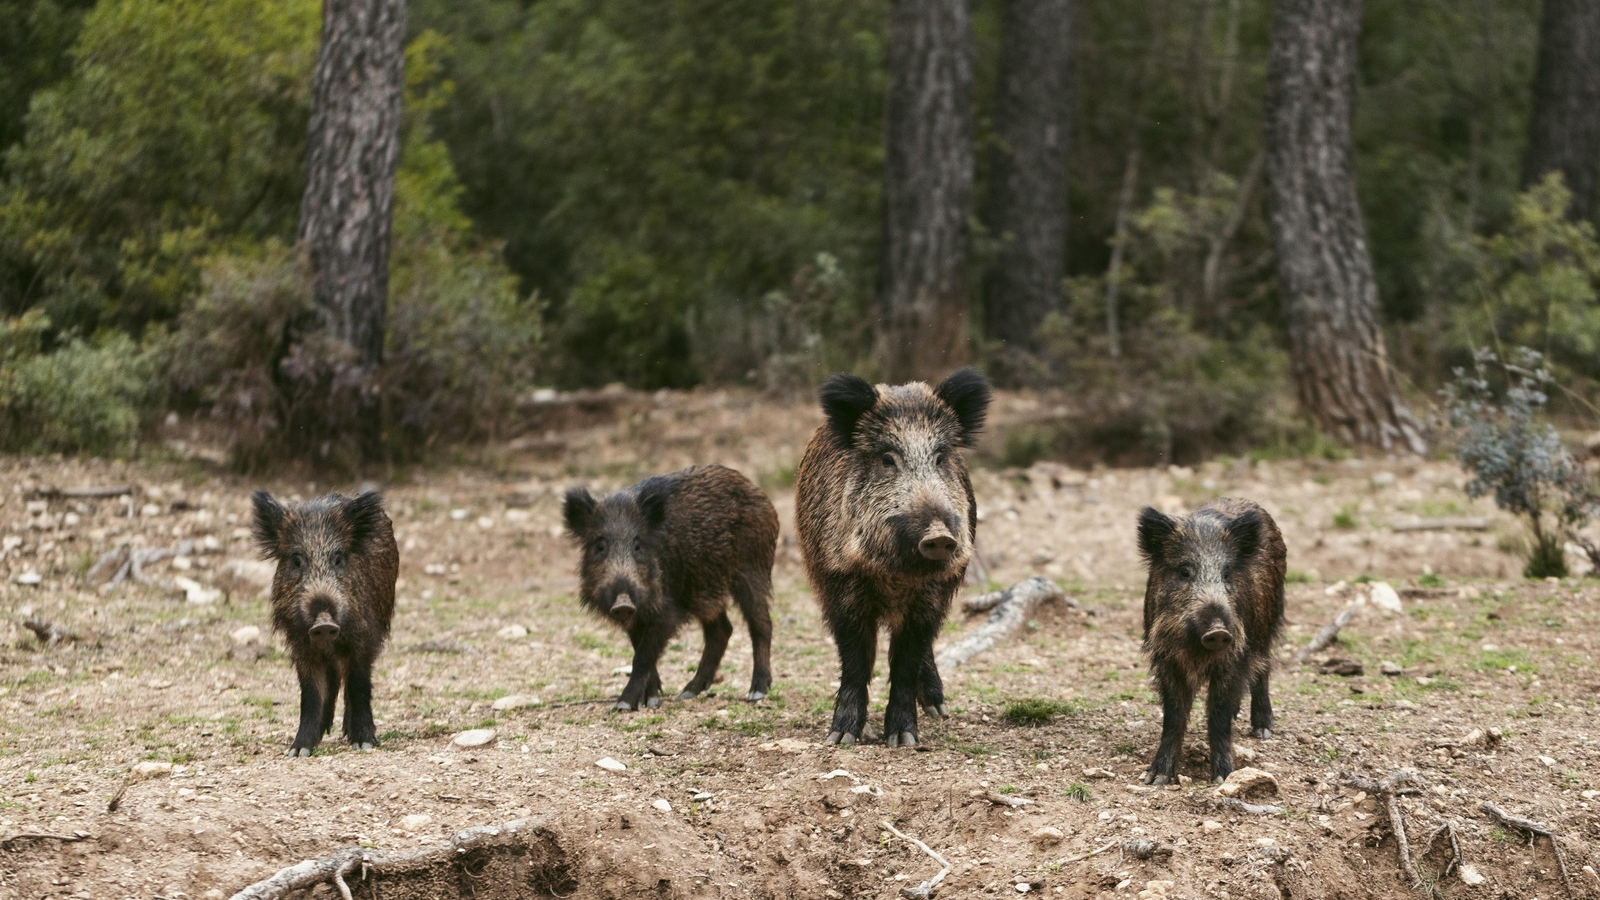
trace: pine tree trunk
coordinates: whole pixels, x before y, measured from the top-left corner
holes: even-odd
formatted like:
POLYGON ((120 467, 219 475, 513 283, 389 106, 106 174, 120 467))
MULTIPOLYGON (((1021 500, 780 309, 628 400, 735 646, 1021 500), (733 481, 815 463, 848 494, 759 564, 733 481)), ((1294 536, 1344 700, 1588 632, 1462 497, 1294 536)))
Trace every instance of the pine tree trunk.
POLYGON ((316 319, 304 329, 346 351, 346 369, 335 374, 333 387, 356 384, 356 423, 319 423, 336 431, 355 426, 363 458, 372 461, 381 454, 381 420, 375 378, 383 356, 394 184, 400 145, 406 0, 324 0, 323 30, 314 79, 307 157, 307 180, 297 233, 311 263, 316 319))
POLYGON ((1533 110, 1522 176, 1523 187, 1535 184, 1551 171, 1560 171, 1573 198, 1568 214, 1575 220, 1593 220, 1600 211, 1600 3, 1595 0, 1545 0, 1539 39, 1539 51, 1533 86, 1533 110))
POLYGON ((884 376, 892 381, 936 378, 968 360, 967 229, 972 186, 971 114, 972 40, 966 0, 893 0, 891 14, 886 132, 885 235, 880 281, 877 349, 884 376))
POLYGON ((1291 365, 1301 405, 1325 433, 1345 443, 1420 453, 1426 450, 1417 422, 1400 400, 1379 327, 1376 285, 1355 186, 1351 127, 1361 0, 1277 0, 1270 38, 1266 138, 1271 226, 1277 254, 1279 283, 1290 342, 1291 365))
POLYGON ((987 337, 1003 343, 1001 358, 1038 349, 1034 331, 1047 315, 1064 307, 1061 283, 1066 271, 1065 248, 1067 221, 1067 146, 1070 106, 1069 84, 1072 59, 1072 0, 1009 0, 1005 7, 996 116, 997 137, 990 203, 990 226, 1000 242, 986 292, 985 318, 987 337))

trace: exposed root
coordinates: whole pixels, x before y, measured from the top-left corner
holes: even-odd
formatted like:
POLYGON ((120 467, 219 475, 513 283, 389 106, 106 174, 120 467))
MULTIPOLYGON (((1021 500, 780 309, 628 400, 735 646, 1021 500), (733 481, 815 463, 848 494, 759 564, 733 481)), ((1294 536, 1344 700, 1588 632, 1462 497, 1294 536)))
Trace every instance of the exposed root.
POLYGON ((1035 803, 1035 801, 1031 799, 991 792, 984 795, 984 799, 993 804, 1000 805, 1004 805, 1013 808, 1018 808, 1035 803))
POLYGON ((484 847, 511 843, 521 836, 535 834, 545 829, 545 818, 517 819, 502 825, 477 826, 459 831, 447 843, 406 853, 389 853, 362 847, 344 848, 327 857, 306 861, 283 869, 268 878, 248 886, 233 895, 232 900, 277 900, 320 884, 333 884, 345 900, 353 897, 344 877, 360 868, 364 877, 405 870, 421 865, 445 863, 471 851, 484 847))
POLYGON ((212 548, 193 540, 184 540, 171 547, 140 548, 136 550, 123 546, 102 554, 90 568, 86 577, 92 583, 116 585, 128 580, 144 584, 166 585, 146 576, 143 568, 169 558, 180 556, 190 556, 222 552, 220 548, 212 548))
POLYGON ((23 622, 24 627, 33 632, 40 641, 47 647, 53 647, 62 642, 69 642, 77 640, 77 636, 60 628, 54 624, 45 620, 30 617, 23 622))
POLYGON ((1530 847, 1539 836, 1548 838, 1553 849, 1564 890, 1568 897, 1574 896, 1569 873, 1558 837, 1552 829, 1527 819, 1511 815, 1489 801, 1482 801, 1479 809, 1495 817, 1504 825, 1526 833, 1529 837, 1530 847))
POLYGON ((1087 859, 1109 850, 1115 847, 1119 844, 1119 840, 1114 839, 1101 846, 1076 856, 1067 858, 1060 861, 1061 865, 1073 863, 1087 859))
POLYGON ((1413 887, 1426 897, 1435 898, 1440 896, 1434 883, 1423 879, 1413 860, 1402 812, 1399 806, 1398 796, 1410 793, 1419 793, 1421 789, 1412 784, 1413 776, 1409 773, 1398 771, 1392 773, 1378 783, 1347 772, 1341 774, 1345 783, 1358 789, 1382 798, 1385 802, 1392 833, 1395 837, 1402 868, 1413 887))
POLYGON ((27 499, 105 499, 133 494, 138 489, 132 485, 124 485, 101 487, 88 487, 66 488, 44 485, 33 488, 26 493, 27 499))
POLYGON ((951 870, 949 863, 926 844, 901 832, 886 818, 880 821, 884 828, 904 840, 915 845, 941 865, 941 869, 934 876, 915 887, 901 888, 900 895, 914 900, 926 900, 931 897, 936 887, 951 870))
POLYGON ((33 841, 55 841, 68 843, 85 841, 92 837, 89 833, 81 831, 75 831, 72 835, 67 835, 48 833, 20 833, 0 840, 0 849, 12 849, 18 844, 33 841))
POLYGON ((1254 804, 1235 798, 1212 798, 1212 802, 1219 808, 1232 810, 1253 815, 1280 815, 1285 811, 1280 807, 1272 805, 1254 804))
POLYGON ((1064 595, 1059 586, 1041 577, 1031 577, 1001 592, 994 592, 964 601, 963 608, 972 611, 992 610, 987 619, 970 634, 940 651, 936 659, 937 667, 946 671, 964 663, 974 656, 991 649, 1022 627, 1038 606, 1048 602, 1060 602, 1073 607, 1078 605, 1064 595))
POLYGON ((1393 532, 1410 532, 1450 530, 1485 531, 1492 526, 1491 520, 1485 517, 1445 517, 1436 519, 1425 519, 1413 522, 1390 525, 1393 532))
POLYGON ((1157 856, 1163 856, 1172 854, 1172 849, 1155 841, 1135 839, 1114 839, 1101 846, 1081 854, 1061 860, 1059 864, 1064 865, 1085 860, 1115 848, 1128 855, 1140 860, 1147 860, 1157 856))
POLYGON ((1451 852, 1449 859, 1440 873, 1440 880, 1445 879, 1462 864, 1463 858, 1459 842, 1457 838, 1453 824, 1448 820, 1444 820, 1429 837, 1423 847, 1422 856, 1426 858, 1441 834, 1445 835, 1448 839, 1451 852))

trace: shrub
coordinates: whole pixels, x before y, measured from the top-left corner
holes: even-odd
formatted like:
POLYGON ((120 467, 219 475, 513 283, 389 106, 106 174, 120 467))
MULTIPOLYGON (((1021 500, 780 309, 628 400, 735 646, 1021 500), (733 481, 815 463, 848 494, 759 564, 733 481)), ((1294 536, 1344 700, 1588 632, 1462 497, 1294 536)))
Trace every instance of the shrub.
POLYGON ((1568 538, 1578 541, 1600 567, 1600 547, 1577 531, 1600 511, 1600 498, 1586 473, 1563 444, 1554 426, 1541 419, 1553 381, 1541 353, 1519 346, 1507 362, 1492 350, 1480 349, 1474 356, 1472 370, 1457 368, 1455 381, 1444 389, 1448 419, 1460 436, 1456 458, 1473 477, 1464 487, 1471 498, 1492 494, 1498 507, 1526 519, 1533 539, 1524 574, 1528 577, 1566 576, 1563 542, 1568 538))
POLYGON ((158 352, 153 348, 142 348, 126 335, 112 334, 92 343, 74 337, 52 350, 46 349, 51 321, 36 309, 14 319, 0 319, 0 450, 11 452, 81 452, 114 453, 130 449, 142 423, 161 397, 154 376, 158 352))

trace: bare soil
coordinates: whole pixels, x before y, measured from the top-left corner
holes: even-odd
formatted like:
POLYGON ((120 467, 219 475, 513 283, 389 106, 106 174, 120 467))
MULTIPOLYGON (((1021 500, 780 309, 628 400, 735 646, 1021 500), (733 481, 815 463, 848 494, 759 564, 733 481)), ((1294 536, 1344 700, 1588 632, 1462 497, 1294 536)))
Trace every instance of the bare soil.
MULTIPOLYGON (((884 827, 885 821, 949 861, 937 896, 1380 898, 1422 896, 1404 878, 1384 802, 1343 783, 1344 772, 1375 780, 1405 769, 1419 790, 1399 800, 1420 871, 1447 898, 1600 896, 1593 855, 1600 826, 1600 747, 1592 720, 1600 690, 1600 582, 1520 579, 1520 525, 1460 493, 1463 476, 1448 461, 1215 461, 1193 469, 1077 470, 1050 463, 1005 470, 986 449, 975 462, 986 583, 969 594, 1038 574, 1057 580, 1081 608, 1044 609, 1014 641, 944 675, 953 717, 924 723, 917 750, 824 746, 837 670, 793 543, 793 467, 820 414, 746 393, 611 394, 547 406, 516 439, 452 466, 395 471, 384 484, 403 554, 395 631, 375 675, 380 749, 356 753, 333 734, 310 760, 285 758, 298 713, 293 675, 274 635, 247 641, 240 628, 268 625, 262 575, 247 529, 250 489, 307 497, 354 484, 237 478, 180 427, 142 462, 0 457, 0 896, 22 898, 221 898, 296 862, 357 844, 392 854, 436 845, 465 827, 535 818, 537 838, 350 885, 356 897, 893 897, 933 876, 940 864, 884 827), (610 712, 629 654, 624 636, 578 610, 575 553, 560 532, 559 495, 574 482, 609 490, 652 472, 713 460, 741 469, 770 490, 784 523, 776 574, 774 689, 758 706, 738 701, 749 676, 749 640, 740 623, 713 695, 632 714, 610 712), (1148 788, 1138 779, 1156 744, 1161 720, 1139 651, 1143 578, 1132 526, 1142 504, 1183 510, 1220 494, 1256 498, 1276 516, 1290 547, 1289 621, 1273 686, 1280 725, 1271 739, 1236 741, 1277 782, 1279 814, 1253 815, 1217 806, 1194 729, 1180 787, 1148 788), (1400 612, 1364 607, 1331 648, 1299 663, 1295 651, 1369 586, 1357 579, 1383 580, 1400 593, 1400 612), (196 551, 109 587, 91 564, 116 547, 171 547, 188 538, 196 551), (1549 840, 1529 841, 1479 810, 1485 800, 1556 831, 1571 877, 1564 887, 1549 840), (1490 531, 1395 532, 1395 524, 1463 515, 1489 517, 1490 531), (35 489, 134 484, 127 499, 29 499, 35 489), (1441 877, 1443 838, 1425 853, 1429 834, 1452 822, 1468 870, 1441 877), (1046 722, 1018 725, 1006 712, 1022 700, 1045 701, 1046 722), (497 740, 476 750, 453 747, 456 733, 493 727, 497 740), (48 646, 22 623, 43 620, 68 636, 48 646), (1362 675, 1322 674, 1330 656, 1359 662, 1362 675), (517 694, 539 704, 495 710, 494 701, 517 694)), ((1008 425, 1049 411, 1041 397, 1001 395, 987 441, 998 448, 1008 425)), ((701 637, 685 630, 663 662, 668 681, 689 679, 701 637)), ((975 627, 955 613, 943 640, 975 627)), ((880 719, 885 688, 881 666, 872 701, 880 719)))

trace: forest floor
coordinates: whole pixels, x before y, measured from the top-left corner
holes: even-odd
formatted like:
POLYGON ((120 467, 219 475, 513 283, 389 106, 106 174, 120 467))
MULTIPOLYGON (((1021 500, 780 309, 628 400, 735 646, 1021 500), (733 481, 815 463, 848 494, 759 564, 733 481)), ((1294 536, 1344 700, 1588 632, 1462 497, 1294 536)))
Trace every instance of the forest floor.
MULTIPOLYGON (((1462 473, 1447 460, 1222 460, 1193 468, 1076 470, 1048 462, 1007 470, 983 454, 974 469, 987 581, 964 595, 1042 574, 1078 604, 1042 609, 1013 640, 944 675, 952 718, 924 723, 917 749, 825 746, 837 660, 806 585, 793 533, 793 469, 820 413, 735 391, 664 395, 608 394, 553 404, 519 437, 457 464, 396 472, 383 484, 403 554, 393 635, 374 677, 380 748, 356 753, 333 734, 309 760, 284 757, 297 717, 297 688, 280 644, 268 630, 265 577, 248 532, 249 492, 259 486, 302 499, 353 485, 241 478, 203 458, 215 453, 175 439, 141 462, 0 457, 0 898, 222 898, 295 863, 356 845, 391 853, 434 847, 462 828, 530 818, 531 837, 504 848, 351 886, 356 898, 894 897, 934 876, 941 864, 884 825, 922 842, 950 865, 936 896, 1335 898, 1600 896, 1600 743, 1594 719, 1600 688, 1600 580, 1522 580, 1518 523, 1461 494, 1462 473), (573 483, 611 490, 646 474, 711 460, 739 468, 771 492, 784 527, 776 566, 774 688, 762 704, 741 702, 751 658, 740 621, 713 695, 635 713, 610 712, 629 654, 625 637, 577 608, 575 551, 560 532, 560 494, 573 483), (1220 806, 1203 764, 1204 729, 1189 731, 1183 785, 1151 789, 1140 782, 1162 724, 1139 648, 1143 576, 1134 541, 1135 513, 1145 503, 1179 511, 1221 494, 1256 498, 1276 517, 1289 545, 1288 617, 1273 686, 1279 726, 1269 740, 1235 739, 1250 764, 1277 777, 1276 815, 1220 806), (1347 784, 1345 773, 1377 782, 1399 769, 1411 774, 1398 805, 1424 889, 1402 874, 1386 798, 1347 784), (1365 605, 1328 649, 1296 662, 1296 651, 1375 582, 1394 587, 1400 610, 1365 605), (111 586, 92 563, 115 548, 172 548, 187 539, 191 550, 111 586), (1569 879, 1565 886, 1553 848, 1480 811, 1484 801, 1555 830, 1569 879), (107 499, 39 498, 37 489, 124 485, 136 493, 107 499), (1395 530, 1421 519, 1487 517, 1488 530, 1395 530), (1450 833, 1428 840, 1443 822, 1452 824, 1463 864, 1442 877, 1450 833), (493 743, 462 750, 453 736, 492 727, 493 743), (47 646, 23 623, 42 619, 67 636, 47 646), (1324 674, 1328 658, 1354 660, 1362 675, 1324 674)), ((999 396, 986 442, 1041 411, 1038 397, 999 396)), ((701 642, 696 629, 681 632, 662 663, 668 682, 687 681, 701 642)), ((976 627, 954 611, 942 642, 976 627)), ((881 726, 882 665, 871 696, 881 726)))

